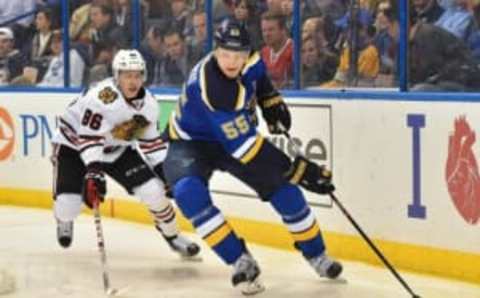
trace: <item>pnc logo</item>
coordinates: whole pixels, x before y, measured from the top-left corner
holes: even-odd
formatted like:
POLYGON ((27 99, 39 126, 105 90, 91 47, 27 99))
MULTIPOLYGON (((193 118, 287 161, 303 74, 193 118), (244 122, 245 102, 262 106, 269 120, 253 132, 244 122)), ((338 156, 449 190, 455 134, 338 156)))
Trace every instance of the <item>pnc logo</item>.
POLYGON ((1 107, 0 108, 0 161, 6 160, 13 153, 15 142, 15 135, 14 124, 13 120, 8 111, 1 107))
POLYGON ((449 137, 448 157, 447 159, 445 176, 449 193, 452 200, 457 210, 466 222, 470 224, 476 224, 480 218, 480 178, 478 166, 472 147, 476 140, 475 132, 471 128, 465 117, 460 117, 455 120, 454 127, 454 131, 449 137))

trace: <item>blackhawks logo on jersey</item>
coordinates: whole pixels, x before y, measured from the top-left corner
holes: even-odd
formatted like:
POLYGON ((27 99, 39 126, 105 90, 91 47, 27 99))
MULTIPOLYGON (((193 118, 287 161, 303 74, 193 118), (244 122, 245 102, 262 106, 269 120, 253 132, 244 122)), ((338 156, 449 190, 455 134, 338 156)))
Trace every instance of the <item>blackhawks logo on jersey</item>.
POLYGON ((143 115, 134 115, 133 118, 117 125, 112 129, 111 133, 114 138, 129 141, 140 138, 150 123, 143 115))
POLYGON ((111 87, 106 87, 100 91, 98 96, 101 101, 106 104, 109 104, 115 101, 118 97, 118 93, 114 91, 111 87))

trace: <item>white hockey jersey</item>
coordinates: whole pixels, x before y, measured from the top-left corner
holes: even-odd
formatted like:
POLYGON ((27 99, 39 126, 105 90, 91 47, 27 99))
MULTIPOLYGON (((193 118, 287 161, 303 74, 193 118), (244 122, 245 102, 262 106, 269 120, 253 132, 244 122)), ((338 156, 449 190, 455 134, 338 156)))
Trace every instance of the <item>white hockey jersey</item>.
POLYGON ((95 162, 114 162, 128 146, 135 148, 137 145, 144 154, 148 161, 153 167, 165 159, 167 144, 160 136, 157 126, 159 111, 159 107, 157 101, 149 91, 145 89, 145 96, 130 103, 125 100, 111 77, 102 81, 69 104, 64 114, 60 118, 57 130, 52 140, 53 144, 62 144, 78 151, 85 165, 95 162))

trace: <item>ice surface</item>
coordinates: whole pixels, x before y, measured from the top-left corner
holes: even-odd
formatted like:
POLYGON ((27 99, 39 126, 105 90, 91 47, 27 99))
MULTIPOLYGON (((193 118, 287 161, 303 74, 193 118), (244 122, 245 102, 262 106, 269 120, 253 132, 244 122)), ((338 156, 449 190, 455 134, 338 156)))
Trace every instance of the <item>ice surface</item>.
MULTIPOLYGON (((54 298, 75 297, 87 298, 104 297, 99 255, 96 244, 95 227, 91 216, 81 215, 75 223, 72 248, 62 249, 57 245, 55 231, 55 221, 50 211, 2 206, 0 210, 0 266, 16 277, 17 290, 13 293, 2 297, 54 298)), ((112 287, 121 289, 128 286, 128 291, 120 297, 191 298, 217 298, 244 297, 230 285, 231 268, 221 263, 208 247, 202 243, 202 262, 191 262, 183 261, 169 249, 166 243, 152 227, 105 218, 103 224, 112 287)), ((278 298, 363 298, 388 298, 411 297, 386 269, 353 262, 344 262, 344 279, 337 281, 323 280, 318 277, 299 254, 255 245, 248 246, 262 268, 262 279, 267 287, 266 291, 255 296, 259 298, 273 297, 278 298)), ((403 276, 414 290, 424 298, 480 298, 480 287, 470 284, 401 272, 403 276)))

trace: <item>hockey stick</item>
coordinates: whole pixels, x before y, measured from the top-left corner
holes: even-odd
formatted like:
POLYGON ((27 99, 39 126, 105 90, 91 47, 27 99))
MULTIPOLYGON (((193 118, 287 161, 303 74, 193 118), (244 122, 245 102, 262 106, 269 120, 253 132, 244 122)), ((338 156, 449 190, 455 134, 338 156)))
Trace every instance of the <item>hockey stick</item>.
MULTIPOLYGON (((329 195, 332 200, 335 204, 347 218, 350 222, 360 234, 370 247, 380 259, 383 263, 395 277, 409 293, 413 298, 420 298, 420 296, 414 293, 414 292, 407 283, 396 270, 380 250, 376 246, 363 230, 353 218, 336 196, 333 192, 330 192, 329 195)), ((298 144, 293 141, 289 133, 284 129, 283 133, 287 138, 291 142, 292 142, 295 149, 297 155, 304 155, 301 151, 298 144)))
POLYGON ((97 241, 97 245, 100 256, 102 268, 103 284, 105 293, 110 296, 118 295, 121 291, 117 289, 110 286, 110 280, 108 268, 104 237, 103 232, 101 221, 101 217, 99 208, 100 202, 100 198, 98 198, 97 193, 96 187, 93 181, 87 180, 87 187, 88 191, 87 196, 93 196, 92 200, 90 200, 93 204, 93 208, 94 220, 96 229, 97 241))

